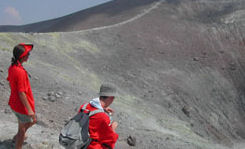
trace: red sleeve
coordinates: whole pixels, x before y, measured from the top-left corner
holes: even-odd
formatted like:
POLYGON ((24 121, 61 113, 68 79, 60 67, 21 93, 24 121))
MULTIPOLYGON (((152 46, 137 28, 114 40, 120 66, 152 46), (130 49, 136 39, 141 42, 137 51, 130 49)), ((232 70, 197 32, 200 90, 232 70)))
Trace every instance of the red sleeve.
POLYGON ((118 138, 118 134, 112 130, 112 129, 109 125, 110 121, 108 117, 107 119, 106 116, 103 116, 102 118, 98 120, 99 126, 98 124, 99 128, 98 130, 99 132, 99 141, 102 145, 105 144, 111 147, 112 148, 116 147, 115 146, 115 144, 118 138))
POLYGON ((8 81, 10 81, 10 66, 8 70, 8 75, 6 79, 8 81))
POLYGON ((24 71, 19 70, 15 75, 17 87, 17 91, 20 92, 26 92, 27 91, 26 80, 26 75, 24 71))

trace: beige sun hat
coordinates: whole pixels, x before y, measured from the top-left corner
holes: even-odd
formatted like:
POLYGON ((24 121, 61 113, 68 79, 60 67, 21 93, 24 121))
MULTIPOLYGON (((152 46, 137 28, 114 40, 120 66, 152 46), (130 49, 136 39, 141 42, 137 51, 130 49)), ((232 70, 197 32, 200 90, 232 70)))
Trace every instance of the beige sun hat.
POLYGON ((113 97, 117 96, 117 92, 115 86, 114 86, 111 84, 102 84, 100 88, 99 96, 115 96, 113 97))

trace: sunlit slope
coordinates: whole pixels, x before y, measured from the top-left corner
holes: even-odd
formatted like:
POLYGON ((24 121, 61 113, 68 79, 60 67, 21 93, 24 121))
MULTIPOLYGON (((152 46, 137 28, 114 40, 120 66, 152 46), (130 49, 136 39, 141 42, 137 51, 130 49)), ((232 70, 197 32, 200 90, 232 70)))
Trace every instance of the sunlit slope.
MULTIPOLYGON (((66 111, 67 115, 72 115, 76 107, 82 102, 95 96, 101 83, 109 81, 116 85, 119 91, 119 96, 113 106, 117 111, 115 119, 119 121, 120 126, 118 130, 121 144, 130 135, 136 136, 137 140, 136 148, 196 149, 231 148, 235 147, 241 148, 239 143, 244 142, 245 135, 244 128, 245 99, 244 92, 245 56, 242 13, 244 7, 240 1, 221 4, 215 1, 212 5, 208 3, 196 3, 192 1, 182 1, 166 2, 162 1, 153 3, 149 7, 150 11, 145 10, 143 15, 138 14, 136 18, 121 24, 83 31, 64 33, 34 33, 30 34, 18 33, 0 33, 0 40, 1 49, 0 68, 7 69, 11 55, 11 49, 17 42, 34 42, 35 48, 31 54, 30 62, 26 66, 33 76, 32 84, 39 103, 43 103, 42 97, 51 90, 57 91, 61 90, 65 92, 66 98, 62 98, 56 103, 51 103, 47 106, 49 110, 60 111, 54 114, 58 121, 55 126, 59 127, 63 125, 63 120, 67 118, 62 112, 66 111), (229 6, 234 10, 226 13, 217 13, 213 6, 217 6, 221 12, 229 6), (205 12, 210 12, 217 15, 210 15, 207 20, 205 12), (231 15, 233 20, 229 22, 224 20, 231 20, 231 15)), ((50 111, 40 110, 45 114, 50 111)))

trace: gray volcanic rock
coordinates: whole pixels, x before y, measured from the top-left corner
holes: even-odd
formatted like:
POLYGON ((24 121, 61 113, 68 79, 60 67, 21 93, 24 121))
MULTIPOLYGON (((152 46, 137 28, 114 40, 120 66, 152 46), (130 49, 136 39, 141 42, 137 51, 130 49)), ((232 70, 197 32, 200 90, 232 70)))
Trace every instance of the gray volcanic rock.
POLYGON ((131 146, 136 146, 136 138, 131 136, 130 135, 127 139, 127 143, 131 146))
MULTIPOLYGON (((110 82, 118 88, 119 94, 112 106, 117 111, 112 118, 120 123, 117 131, 120 137, 116 148, 161 149, 243 149, 245 136, 245 72, 244 27, 245 23, 242 18, 245 8, 245 4, 239 0, 227 1, 211 0, 170 0, 162 1, 116 0, 102 6, 100 11, 117 3, 123 3, 123 7, 129 7, 131 11, 119 11, 118 7, 112 10, 119 19, 111 24, 102 24, 108 26, 97 26, 89 29, 73 32, 31 33, 0 33, 0 66, 4 71, 0 76, 5 79, 12 54, 12 47, 19 42, 30 42, 36 45, 31 55, 30 61, 24 65, 28 72, 40 79, 30 79, 36 101, 37 112, 41 122, 30 130, 31 137, 26 147, 59 148, 57 139, 60 130, 64 123, 72 117, 83 103, 97 96, 99 86, 104 82, 110 82), (137 143, 135 147, 127 145, 127 139, 129 135, 137 137, 137 143), (59 96, 55 102, 47 102, 41 99, 52 91, 51 97, 59 96), (119 16, 123 13, 128 18, 120 20, 119 16), (63 94, 57 94, 61 90, 63 94)), ((8 144, 9 140, 15 134, 16 122, 13 114, 5 114, 2 110, 0 128, 0 134, 7 134, 0 137, 2 144, 8 144)), ((0 110, 6 109, 10 90, 0 86, 0 110)), ((63 26, 58 24, 57 28, 62 28, 66 31, 73 31, 72 27, 63 26)), ((47 22, 46 31, 58 31, 51 26, 47 22)))

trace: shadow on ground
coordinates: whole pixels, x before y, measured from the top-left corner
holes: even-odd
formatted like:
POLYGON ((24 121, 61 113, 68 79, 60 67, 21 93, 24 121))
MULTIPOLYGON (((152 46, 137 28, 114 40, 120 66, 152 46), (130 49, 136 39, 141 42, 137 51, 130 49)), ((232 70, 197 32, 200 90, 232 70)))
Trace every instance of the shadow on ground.
POLYGON ((14 144, 12 140, 13 139, 7 139, 9 140, 0 141, 0 149, 14 149, 14 144))
MULTIPOLYGON (((14 143, 12 139, 7 139, 9 140, 0 141, 0 149, 14 149, 14 143)), ((23 145, 26 145, 27 143, 28 142, 24 142, 23 145)))

